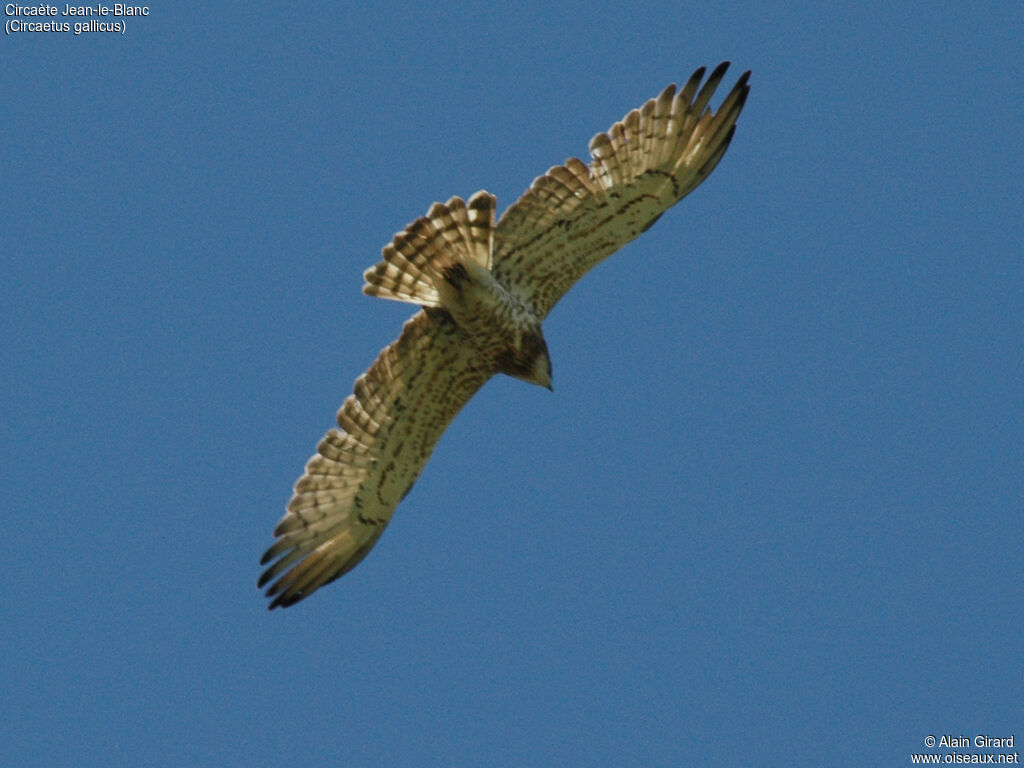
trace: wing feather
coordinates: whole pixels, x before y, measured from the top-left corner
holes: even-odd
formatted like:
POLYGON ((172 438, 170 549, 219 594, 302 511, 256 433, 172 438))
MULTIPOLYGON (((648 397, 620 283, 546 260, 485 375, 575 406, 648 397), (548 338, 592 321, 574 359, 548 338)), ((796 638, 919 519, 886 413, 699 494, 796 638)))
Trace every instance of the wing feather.
POLYGON ((383 351, 369 370, 357 379, 353 392, 338 411, 338 429, 329 430, 297 483, 286 513, 273 533, 277 539, 260 561, 268 566, 259 581, 260 588, 272 581, 266 596, 273 598, 269 608, 291 605, 352 569, 371 550, 390 520, 395 508, 414 483, 440 437, 455 415, 492 374, 482 364, 445 311, 426 308, 409 319, 398 339, 383 351))
POLYGON ((650 227, 661 214, 698 186, 726 152, 749 89, 749 71, 741 76, 716 113, 707 107, 729 64, 725 61, 701 84, 706 70, 699 68, 677 94, 673 85, 590 141, 590 165, 573 157, 536 179, 519 200, 506 211, 495 228, 492 270, 496 278, 531 304, 539 318, 545 317, 560 298, 590 269, 650 227))

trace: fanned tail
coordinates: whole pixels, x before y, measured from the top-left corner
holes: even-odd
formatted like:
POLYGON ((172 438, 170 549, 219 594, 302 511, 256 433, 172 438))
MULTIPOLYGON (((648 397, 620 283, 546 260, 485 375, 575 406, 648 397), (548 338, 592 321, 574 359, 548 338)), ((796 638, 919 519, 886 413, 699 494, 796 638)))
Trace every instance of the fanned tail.
POLYGON ((435 203, 424 217, 418 218, 395 236, 390 244, 382 249, 383 260, 365 272, 363 292, 368 295, 431 307, 441 306, 441 298, 437 286, 444 277, 444 271, 459 264, 473 263, 485 268, 490 267, 493 244, 495 197, 484 191, 478 191, 467 202, 456 196, 444 203, 435 203))

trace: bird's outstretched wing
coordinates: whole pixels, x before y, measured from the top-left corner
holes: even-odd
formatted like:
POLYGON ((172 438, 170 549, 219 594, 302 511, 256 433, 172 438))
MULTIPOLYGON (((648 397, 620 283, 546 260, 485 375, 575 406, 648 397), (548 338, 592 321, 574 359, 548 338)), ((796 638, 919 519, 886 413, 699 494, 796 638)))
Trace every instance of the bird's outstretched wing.
POLYGON ((590 141, 591 161, 588 165, 573 157, 534 180, 528 191, 500 217, 495 234, 492 272, 501 283, 518 293, 533 306, 539 318, 545 317, 561 297, 592 267, 649 228, 664 211, 676 203, 705 180, 725 153, 747 96, 749 72, 743 74, 715 113, 707 105, 729 66, 727 61, 716 68, 700 88, 705 71, 700 67, 677 94, 673 85, 590 141))
POLYGON ((273 599, 269 608, 292 605, 355 567, 381 536, 394 510, 415 481, 448 424, 493 372, 483 369, 471 346, 443 309, 422 309, 406 323, 399 338, 383 351, 367 372, 356 380, 353 394, 347 398, 336 416, 340 429, 331 429, 323 439, 298 482, 284 517, 275 529, 276 542, 265 553, 260 564, 270 564, 259 580, 260 588, 273 581, 266 594, 273 599))

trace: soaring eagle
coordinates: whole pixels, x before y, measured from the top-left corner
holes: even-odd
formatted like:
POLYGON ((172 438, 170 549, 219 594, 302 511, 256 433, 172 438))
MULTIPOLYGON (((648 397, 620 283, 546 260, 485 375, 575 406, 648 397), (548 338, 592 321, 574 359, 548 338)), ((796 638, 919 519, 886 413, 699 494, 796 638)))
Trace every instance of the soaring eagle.
POLYGON ((365 273, 364 293, 422 307, 361 377, 337 414, 338 429, 330 429, 309 461, 260 564, 268 566, 257 583, 272 599, 269 608, 290 606, 357 566, 380 538, 398 504, 410 490, 448 424, 484 383, 500 372, 550 389, 551 363, 540 324, 563 295, 594 266, 651 227, 659 217, 707 178, 728 149, 749 90, 749 71, 743 74, 715 113, 708 104, 729 66, 725 61, 701 84, 706 70, 700 67, 677 93, 674 84, 590 141, 590 164, 573 157, 534 180, 527 192, 495 222, 495 197, 485 191, 433 205, 425 216, 413 221, 382 249, 383 260, 365 273))

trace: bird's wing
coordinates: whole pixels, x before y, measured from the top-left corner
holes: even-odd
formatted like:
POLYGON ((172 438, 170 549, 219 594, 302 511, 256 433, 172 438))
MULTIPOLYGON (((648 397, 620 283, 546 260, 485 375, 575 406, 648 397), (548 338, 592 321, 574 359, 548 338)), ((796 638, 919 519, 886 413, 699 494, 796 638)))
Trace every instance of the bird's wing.
POLYGON ((448 424, 492 373, 482 367, 468 342, 443 309, 424 309, 407 321, 399 338, 382 352, 369 370, 355 381, 354 393, 347 398, 336 416, 340 429, 329 430, 298 481, 284 516, 274 531, 277 540, 264 555, 261 564, 270 564, 259 580, 260 588, 272 581, 266 596, 273 598, 269 608, 292 605, 355 567, 379 539, 397 505, 415 481, 448 424))
POLYGON ((707 105, 729 66, 727 61, 716 68, 698 91, 705 69, 700 67, 677 94, 673 85, 590 141, 591 162, 587 165, 574 157, 537 178, 520 199, 505 212, 496 227, 492 271, 498 280, 530 302, 538 316, 543 319, 562 296, 592 267, 646 230, 666 210, 699 185, 710 174, 727 149, 747 95, 749 72, 743 74, 715 113, 707 105))

